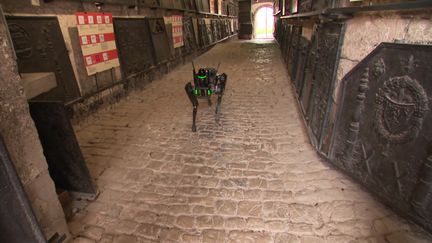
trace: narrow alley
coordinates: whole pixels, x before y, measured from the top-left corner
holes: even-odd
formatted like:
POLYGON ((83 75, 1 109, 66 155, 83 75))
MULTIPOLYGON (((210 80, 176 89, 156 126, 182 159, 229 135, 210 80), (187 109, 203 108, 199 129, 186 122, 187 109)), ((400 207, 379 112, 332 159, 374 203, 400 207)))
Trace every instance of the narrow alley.
POLYGON ((195 59, 196 67, 215 67, 221 62, 219 71, 228 74, 228 82, 222 105, 220 121, 216 123, 214 117, 214 104, 211 108, 202 99, 198 110, 197 133, 191 132, 192 107, 184 91, 184 85, 192 80, 192 66, 190 62, 182 65, 107 109, 98 111, 85 121, 74 127, 89 170, 100 193, 97 199, 75 215, 68 225, 75 242, 242 242, 276 242, 280 243, 297 242, 430 242, 432 238, 419 227, 402 219, 379 202, 361 187, 321 158, 310 144, 279 49, 275 41, 244 41, 232 40, 221 44, 195 59))

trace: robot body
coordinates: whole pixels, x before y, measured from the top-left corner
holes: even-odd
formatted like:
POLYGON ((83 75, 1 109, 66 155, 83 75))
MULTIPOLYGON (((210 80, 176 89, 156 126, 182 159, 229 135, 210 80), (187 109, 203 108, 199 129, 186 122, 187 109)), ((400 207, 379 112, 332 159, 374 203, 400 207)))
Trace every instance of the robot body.
POLYGON ((211 97, 213 94, 218 96, 216 109, 215 114, 215 118, 217 123, 219 120, 220 108, 223 94, 225 89, 227 78, 227 74, 223 73, 219 75, 217 73, 217 69, 211 68, 203 68, 199 69, 198 74, 195 70, 194 64, 193 67, 193 82, 186 83, 185 90, 192 104, 193 108, 193 118, 192 131, 196 133, 196 119, 197 111, 199 104, 198 99, 207 99, 209 106, 212 106, 211 97))

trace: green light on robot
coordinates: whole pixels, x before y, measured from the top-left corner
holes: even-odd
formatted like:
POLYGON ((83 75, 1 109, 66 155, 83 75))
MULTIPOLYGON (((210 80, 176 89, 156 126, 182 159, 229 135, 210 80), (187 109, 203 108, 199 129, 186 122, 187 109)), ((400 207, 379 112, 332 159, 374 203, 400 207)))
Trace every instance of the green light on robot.
POLYGON ((209 90, 207 91, 208 95, 211 95, 213 93, 211 92, 213 91, 209 90))
POLYGON ((207 78, 206 77, 206 75, 202 76, 199 76, 198 74, 198 78, 203 79, 207 78))
POLYGON ((198 90, 196 89, 194 89, 195 96, 196 95, 198 94, 198 90))

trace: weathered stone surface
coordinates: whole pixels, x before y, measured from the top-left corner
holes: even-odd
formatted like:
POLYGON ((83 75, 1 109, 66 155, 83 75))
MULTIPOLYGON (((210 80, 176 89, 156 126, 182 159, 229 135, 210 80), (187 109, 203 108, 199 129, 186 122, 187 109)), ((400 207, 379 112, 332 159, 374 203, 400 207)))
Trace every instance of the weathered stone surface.
MULTIPOLYGON (((96 169, 110 164, 110 168, 97 179, 102 194, 85 214, 73 219, 78 223, 104 228, 104 234, 112 234, 115 240, 122 235, 132 236, 141 241, 172 242, 274 242, 282 243, 323 242, 377 242, 400 232, 408 232, 419 239, 431 240, 430 236, 396 216, 376 201, 359 186, 321 160, 309 143, 298 113, 292 90, 285 74, 273 76, 285 69, 275 44, 231 41, 215 47, 195 60, 195 66, 213 65, 213 59, 223 62, 219 69, 229 75, 227 88, 222 104, 220 124, 214 122, 214 109, 202 104, 199 109, 197 134, 190 131, 191 108, 183 89, 185 81, 190 79, 190 64, 182 66, 119 103, 110 110, 98 112, 89 122, 76 127, 79 140, 84 154, 96 169), (127 229, 118 233, 123 221, 129 222, 127 229), (144 169, 131 169, 130 165, 137 166, 142 161, 144 169)), ((74 235, 78 236, 82 230, 74 224, 74 235)))
POLYGON ((0 20, 0 60, 2 64, 0 68, 0 134, 7 148, 11 160, 15 167, 36 217, 46 238, 50 238, 55 232, 62 234, 66 234, 68 241, 70 237, 69 233, 61 206, 58 200, 53 182, 48 173, 48 169, 36 128, 29 112, 28 104, 20 77, 19 77, 17 64, 12 53, 13 49, 12 43, 9 42, 6 23, 0 20))
POLYGON ((238 207, 238 215, 245 216, 261 217, 262 215, 262 204, 261 202, 245 201, 240 201, 238 207))
POLYGON ((216 202, 216 207, 217 213, 221 214, 234 215, 236 212, 237 207, 236 202, 229 200, 220 200, 216 202))
POLYGON ((76 238, 72 241, 75 243, 96 243, 96 241, 94 240, 89 239, 85 237, 79 237, 77 238, 76 238))
POLYGON ((84 232, 83 235, 87 237, 96 241, 102 240, 101 239, 103 235, 104 231, 104 229, 102 227, 92 226, 88 226, 84 228, 84 232))
POLYGON ((224 231, 218 230, 204 230, 203 233, 203 242, 215 243, 220 242, 225 242, 226 237, 226 233, 224 231))
POLYGON ((115 243, 136 243, 140 242, 138 238, 136 236, 128 235, 117 235, 119 236, 115 237, 114 241, 111 242, 115 243))
POLYGON ((192 228, 194 227, 194 223, 195 221, 194 217, 188 216, 179 216, 178 218, 177 216, 176 222, 177 226, 181 227, 182 228, 192 228))
POLYGON ((231 231, 229 235, 229 242, 236 243, 247 243, 260 242, 264 243, 268 242, 268 243, 272 242, 271 237, 269 233, 258 232, 250 231, 231 231))

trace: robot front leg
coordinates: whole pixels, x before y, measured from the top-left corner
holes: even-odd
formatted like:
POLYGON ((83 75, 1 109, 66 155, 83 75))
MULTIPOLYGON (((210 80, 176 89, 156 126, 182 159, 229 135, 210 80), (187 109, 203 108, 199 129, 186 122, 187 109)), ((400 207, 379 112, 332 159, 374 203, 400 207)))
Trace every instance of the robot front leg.
POLYGON ((218 97, 215 114, 216 114, 216 122, 219 122, 220 110, 220 109, 222 98, 226 84, 227 80, 227 78, 226 74, 222 74, 219 79, 219 83, 220 89, 218 93, 218 97))
POLYGON ((222 94, 219 94, 218 96, 216 108, 215 113, 216 116, 215 117, 216 122, 219 122, 220 110, 221 103, 222 99, 222 94))
POLYGON ((192 131, 195 132, 196 132, 196 117, 198 105, 199 105, 198 100, 194 93, 194 90, 191 83, 190 82, 186 84, 185 89, 186 92, 193 106, 193 118, 192 131))

